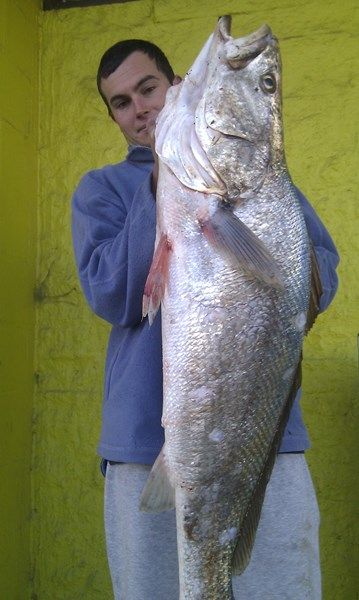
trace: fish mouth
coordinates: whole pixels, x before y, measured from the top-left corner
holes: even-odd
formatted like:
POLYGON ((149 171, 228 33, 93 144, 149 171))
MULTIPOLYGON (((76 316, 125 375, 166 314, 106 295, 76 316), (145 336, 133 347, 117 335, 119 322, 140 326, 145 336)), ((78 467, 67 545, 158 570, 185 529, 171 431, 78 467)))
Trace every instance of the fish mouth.
POLYGON ((230 35, 231 27, 231 15, 226 15, 219 18, 217 29, 219 35, 225 43, 225 51, 226 59, 231 67, 236 69, 243 68, 257 56, 263 52, 273 38, 272 32, 269 26, 264 24, 255 32, 246 36, 235 39, 230 35))
MULTIPOLYGON (((273 34, 269 26, 264 23, 258 30, 247 36, 238 39, 236 42, 241 42, 241 45, 250 45, 262 39, 262 38, 273 34)), ((231 27, 232 19, 231 15, 224 15, 219 17, 217 27, 219 32, 224 40, 224 41, 228 41, 232 39, 231 32, 231 27)))

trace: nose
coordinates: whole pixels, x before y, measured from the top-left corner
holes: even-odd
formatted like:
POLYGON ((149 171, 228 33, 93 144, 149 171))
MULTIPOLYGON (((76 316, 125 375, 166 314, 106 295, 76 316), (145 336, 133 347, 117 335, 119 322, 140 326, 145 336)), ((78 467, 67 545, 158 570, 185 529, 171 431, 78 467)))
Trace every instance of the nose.
POLYGON ((141 96, 136 96, 133 100, 134 106, 135 108, 136 116, 141 116, 147 114, 149 111, 146 103, 146 99, 145 99, 141 96))

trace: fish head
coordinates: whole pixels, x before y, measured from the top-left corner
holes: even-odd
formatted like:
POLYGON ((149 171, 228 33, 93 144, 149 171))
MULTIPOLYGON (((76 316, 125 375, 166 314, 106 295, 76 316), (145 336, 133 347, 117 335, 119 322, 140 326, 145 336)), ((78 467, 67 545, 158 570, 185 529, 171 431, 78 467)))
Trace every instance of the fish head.
POLYGON ((247 197, 261 186, 270 168, 282 165, 284 161, 281 110, 281 68, 278 42, 267 25, 263 25, 259 30, 247 36, 234 39, 230 34, 231 19, 227 16, 220 18, 216 27, 181 83, 168 90, 165 105, 158 118, 156 129, 156 150, 161 161, 166 164, 182 184, 191 189, 205 193, 218 195, 229 201, 247 197))
POLYGON ((230 34, 230 17, 222 17, 219 21, 213 37, 211 52, 211 60, 202 97, 197 107, 196 131, 201 144, 204 149, 213 168, 221 179, 226 182, 228 197, 245 197, 259 188, 271 168, 281 168, 284 163, 284 155, 282 133, 281 98, 281 63, 278 42, 267 25, 263 25, 259 30, 247 36, 234 39, 230 34))

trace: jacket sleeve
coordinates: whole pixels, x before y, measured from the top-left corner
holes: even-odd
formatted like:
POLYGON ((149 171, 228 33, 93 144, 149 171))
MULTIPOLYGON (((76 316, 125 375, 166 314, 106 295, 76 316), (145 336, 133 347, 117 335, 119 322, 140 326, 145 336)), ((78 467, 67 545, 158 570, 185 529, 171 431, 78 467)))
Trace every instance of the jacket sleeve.
POLYGON ((112 324, 127 327, 134 326, 140 323, 142 318, 142 295, 152 259, 155 237, 156 219, 155 202, 151 189, 151 175, 149 174, 139 186, 133 198, 126 203, 120 194, 99 170, 91 172, 84 176, 74 194, 72 205, 72 231, 75 256, 81 285, 88 302, 95 313, 112 324))
POLYGON ((313 244, 318 263, 323 292, 319 303, 320 312, 324 311, 330 304, 336 292, 338 285, 338 279, 336 271, 339 261, 339 256, 333 241, 325 227, 311 205, 300 190, 296 189, 298 197, 302 207, 309 236, 313 244))

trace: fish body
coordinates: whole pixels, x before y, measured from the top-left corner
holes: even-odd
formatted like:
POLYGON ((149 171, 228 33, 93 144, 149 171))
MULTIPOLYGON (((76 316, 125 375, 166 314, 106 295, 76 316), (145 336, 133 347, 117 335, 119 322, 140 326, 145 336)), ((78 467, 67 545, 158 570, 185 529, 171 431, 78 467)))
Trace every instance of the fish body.
POLYGON ((267 25, 248 37, 233 39, 229 33, 229 19, 223 17, 181 84, 170 89, 156 127, 156 148, 161 163, 157 196, 157 248, 145 292, 143 312, 152 318, 162 300, 163 374, 164 401, 162 423, 165 430, 165 444, 144 491, 141 508, 145 510, 160 510, 176 506, 181 600, 223 600, 232 598, 231 575, 242 571, 248 563, 265 490, 298 383, 298 370, 308 314, 311 282, 310 247, 303 215, 285 163, 281 123, 280 66, 278 44, 267 25))

